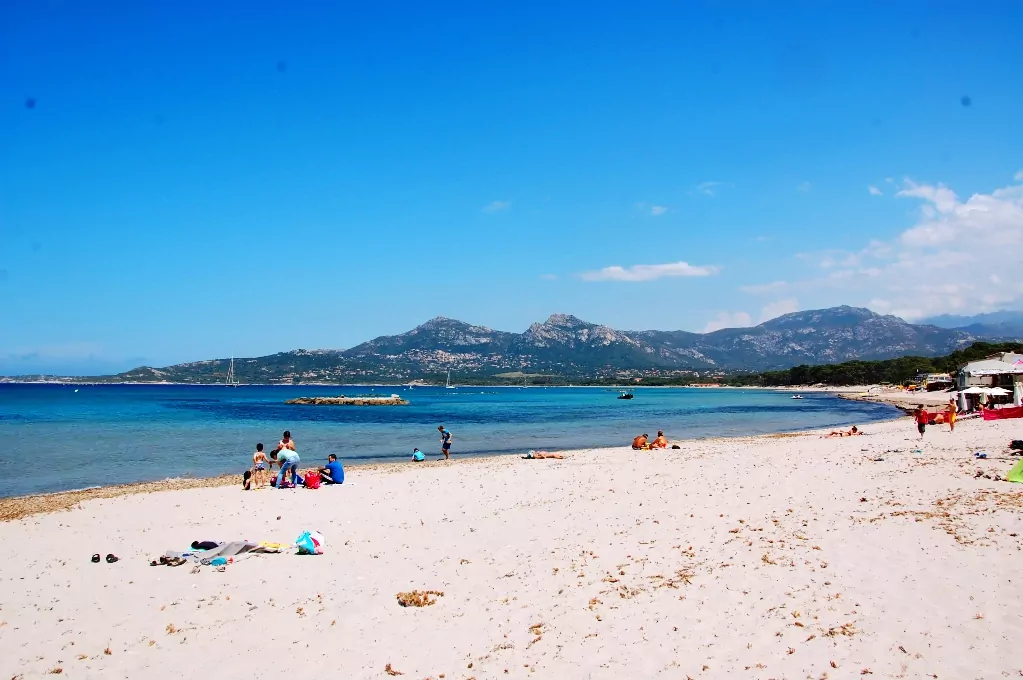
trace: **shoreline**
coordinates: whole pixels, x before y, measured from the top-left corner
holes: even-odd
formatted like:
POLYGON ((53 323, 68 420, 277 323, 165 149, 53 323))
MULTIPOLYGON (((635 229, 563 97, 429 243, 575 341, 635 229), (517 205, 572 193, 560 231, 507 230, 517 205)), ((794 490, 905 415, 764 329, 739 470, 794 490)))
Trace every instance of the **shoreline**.
MULTIPOLYGON (((241 473, 230 473, 206 477, 178 477, 50 492, 0 497, 0 523, 8 522, 34 515, 70 510, 89 500, 109 499, 132 495, 196 489, 241 486, 241 473)), ((343 464, 348 480, 350 471, 393 473, 410 468, 478 464, 497 459, 514 459, 520 457, 520 453, 478 453, 446 461, 439 458, 429 458, 420 464, 407 461, 368 462, 357 461, 343 464)), ((779 432, 725 437, 709 437, 668 441, 669 445, 678 444, 683 452, 687 445, 761 439, 773 440, 809 436, 835 428, 813 428, 802 430, 791 430, 779 432)), ((566 456, 590 452, 608 452, 626 448, 619 446, 601 446, 597 447, 560 450, 556 451, 566 456)), ((900 416, 869 422, 873 425, 899 421, 900 416)))

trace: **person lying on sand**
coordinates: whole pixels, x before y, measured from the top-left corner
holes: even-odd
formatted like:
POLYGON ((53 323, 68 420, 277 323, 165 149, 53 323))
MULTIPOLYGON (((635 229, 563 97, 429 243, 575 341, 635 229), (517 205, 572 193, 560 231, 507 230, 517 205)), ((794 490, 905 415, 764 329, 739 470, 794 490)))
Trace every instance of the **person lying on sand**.
POLYGON ((658 434, 656 439, 654 441, 650 446, 651 449, 666 449, 668 446, 668 442, 662 430, 658 430, 658 434))
POLYGON ((651 448, 648 442, 648 435, 645 433, 637 437, 636 437, 632 443, 632 450, 648 450, 651 448))
POLYGON ((833 431, 826 435, 823 435, 822 438, 842 437, 862 435, 862 432, 858 430, 857 426, 853 426, 849 431, 833 431))
POLYGON ((523 456, 524 459, 565 459, 564 455, 556 453, 552 453, 541 451, 530 450, 526 456, 523 456))

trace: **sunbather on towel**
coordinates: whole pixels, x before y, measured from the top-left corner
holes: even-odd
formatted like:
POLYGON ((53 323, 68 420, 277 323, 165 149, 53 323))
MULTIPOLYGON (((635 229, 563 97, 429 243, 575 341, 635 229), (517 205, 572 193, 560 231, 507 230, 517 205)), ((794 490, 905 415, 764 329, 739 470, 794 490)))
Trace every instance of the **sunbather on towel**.
POLYGON ((552 453, 541 451, 530 450, 526 456, 523 456, 524 459, 565 459, 564 455, 556 453, 552 453))
POLYGON ((858 430, 857 426, 853 426, 849 431, 833 431, 826 435, 823 435, 822 438, 842 437, 862 435, 862 432, 858 430))

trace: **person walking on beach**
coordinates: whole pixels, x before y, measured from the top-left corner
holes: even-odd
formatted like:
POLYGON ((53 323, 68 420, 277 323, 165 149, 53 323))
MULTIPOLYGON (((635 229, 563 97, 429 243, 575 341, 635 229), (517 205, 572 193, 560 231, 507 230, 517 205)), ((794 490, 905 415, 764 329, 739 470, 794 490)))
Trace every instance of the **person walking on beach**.
POLYGON ((452 433, 446 429, 442 424, 438 428, 440 435, 442 446, 442 452, 446 460, 449 460, 449 457, 452 440, 452 433))
POLYGON ((946 412, 946 420, 950 427, 950 433, 954 432, 957 413, 957 407, 954 399, 950 399, 946 412))
POLYGON ((927 424, 929 423, 930 417, 929 413, 924 409, 923 405, 918 405, 917 409, 914 412, 915 420, 917 424, 917 428, 921 438, 921 440, 924 436, 927 424))

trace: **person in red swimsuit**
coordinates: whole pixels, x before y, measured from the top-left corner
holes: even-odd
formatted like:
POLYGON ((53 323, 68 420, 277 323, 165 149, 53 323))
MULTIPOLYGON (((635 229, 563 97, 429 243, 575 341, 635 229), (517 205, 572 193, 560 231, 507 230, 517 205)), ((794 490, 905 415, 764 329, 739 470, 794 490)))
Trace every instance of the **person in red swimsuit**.
POLYGON ((922 439, 924 435, 926 427, 930 420, 930 414, 924 409, 923 405, 918 405, 918 406, 914 413, 918 431, 922 439))

